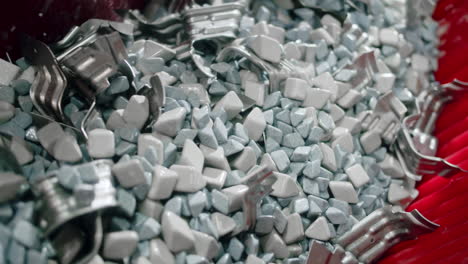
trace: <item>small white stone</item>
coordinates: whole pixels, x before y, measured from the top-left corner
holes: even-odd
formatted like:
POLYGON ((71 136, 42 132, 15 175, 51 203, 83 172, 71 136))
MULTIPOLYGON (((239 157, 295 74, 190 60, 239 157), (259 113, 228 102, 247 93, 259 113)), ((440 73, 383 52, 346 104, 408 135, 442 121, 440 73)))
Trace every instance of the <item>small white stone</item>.
POLYGON ((292 42, 288 42, 288 43, 284 45, 285 58, 288 59, 300 60, 302 56, 302 54, 298 47, 296 43, 292 42))
POLYGON ((112 112, 106 123, 106 128, 113 131, 118 128, 122 128, 128 126, 123 118, 124 109, 119 109, 112 112))
POLYGON ((379 73, 381 74, 376 74, 375 78, 376 82, 376 84, 375 86, 378 91, 382 93, 385 93, 391 90, 392 90, 394 84, 396 79, 396 77, 394 74, 390 73, 379 73))
POLYGON ((231 164, 234 169, 246 172, 255 165, 256 165, 256 162, 257 158, 254 150, 250 147, 245 147, 243 151, 233 160, 231 164))
POLYGON ((353 134, 355 134, 361 130, 361 126, 360 122, 357 118, 346 116, 345 115, 338 123, 338 127, 346 128, 349 131, 353 134))
POLYGON ((82 153, 80 148, 76 140, 76 138, 70 135, 65 135, 65 136, 58 140, 57 140, 55 144, 54 143, 53 154, 54 158, 61 161, 72 162, 77 162, 81 160, 82 158, 82 153))
POLYGON ((332 146, 333 148, 338 145, 344 150, 349 153, 352 153, 354 150, 354 146, 353 139, 352 135, 348 132, 346 132, 336 138, 332 143, 332 146))
POLYGON ((175 191, 184 192, 195 192, 200 190, 204 188, 206 184, 206 182, 202 175, 200 171, 191 166, 177 165, 173 165, 169 168, 176 172, 179 176, 177 183, 175 187, 175 191))
POLYGON ((37 135, 38 139, 41 144, 49 153, 53 153, 53 146, 56 142, 58 140, 64 136, 65 136, 65 132, 59 124, 55 122, 51 122, 37 131, 37 135))
POLYGON ((243 123, 244 127, 247 131, 249 138, 255 141, 257 141, 261 138, 266 127, 266 123, 265 118, 262 111, 257 107, 255 107, 249 114, 246 118, 243 123))
POLYGON ((149 116, 149 104, 148 100, 145 96, 137 95, 133 95, 130 99, 123 113, 123 119, 126 123, 135 127, 136 128, 141 130, 146 122, 149 116))
POLYGON ((149 217, 151 217, 160 222, 162 213, 164 211, 164 207, 161 203, 154 201, 150 199, 146 199, 141 203, 140 203, 138 211, 143 214, 149 217))
POLYGON ((187 139, 184 144, 184 146, 180 157, 177 163, 178 164, 190 166, 194 167, 197 171, 201 173, 204 165, 204 157, 203 153, 198 147, 192 140, 187 139))
POLYGON ((300 191, 299 187, 298 187, 296 182, 295 179, 290 176, 289 175, 277 172, 274 172, 274 174, 277 178, 276 182, 273 184, 272 188, 273 190, 270 195, 273 196, 281 198, 286 198, 298 195, 300 191))
POLYGON ((311 39, 312 41, 324 39, 327 43, 329 45, 333 45, 335 44, 335 40, 323 27, 314 30, 310 33, 311 39))
POLYGON ((205 159, 205 165, 224 170, 228 172, 232 170, 231 169, 228 161, 224 154, 224 149, 220 146, 216 149, 214 149, 201 145, 200 148, 204 155, 205 159))
POLYGON ((304 230, 300 214, 296 213, 294 213, 288 216, 288 217, 286 229, 283 234, 283 239, 286 244, 290 244, 298 241, 303 239, 304 237, 304 230))
POLYGON ((358 188, 364 185, 370 181, 370 179, 367 173, 364 169, 360 164, 356 164, 346 169, 345 171, 348 176, 355 187, 358 188))
POLYGON ((146 149, 151 146, 154 147, 157 152, 158 159, 158 163, 161 164, 164 159, 164 144, 157 138, 154 135, 150 134, 140 134, 138 138, 138 148, 137 152, 139 156, 144 156, 146 149))
POLYGON ((105 258, 112 259, 123 259, 130 256, 135 250, 137 246, 138 242, 138 234, 134 231, 121 231, 115 232, 108 233, 104 236, 102 253, 105 258))
POLYGON ((167 246, 172 252, 177 253, 181 251, 188 250, 194 248, 195 238, 189 226, 185 220, 174 213, 166 209, 162 216, 162 233, 167 246))
POLYGON ((337 98, 338 91, 338 87, 334 79, 330 73, 326 72, 319 75, 312 80, 312 84, 319 88, 324 90, 328 90, 331 94, 330 99, 333 103, 337 98))
POLYGON ((263 106, 265 98, 265 91, 266 89, 264 84, 257 81, 255 81, 247 80, 243 86, 245 91, 245 95, 255 101, 256 105, 261 106, 263 106))
POLYGON ((296 78, 287 78, 285 84, 284 92, 284 96, 292 99, 299 100, 304 100, 306 97, 306 92, 308 88, 310 88, 309 84, 304 80, 296 78))
POLYGON ((87 145, 88 151, 90 156, 96 158, 110 158, 114 156, 115 152, 115 143, 114 134, 112 131, 105 129, 94 129, 88 133, 88 141, 87 145))
POLYGON ((243 103, 242 102, 235 92, 231 91, 230 91, 219 101, 218 101, 213 109, 214 112, 224 109, 227 113, 228 119, 231 119, 240 113, 243 107, 243 103))
POLYGON ((350 182, 340 181, 330 181, 329 186, 330 189, 334 197, 337 199, 351 203, 357 203, 359 200, 356 191, 353 186, 350 182))
POLYGON ((170 197, 174 189, 178 179, 178 174, 174 171, 170 170, 165 167, 158 165, 156 165, 153 172, 153 178, 150 190, 149 189, 148 196, 150 199, 157 200, 165 199, 170 197))
POLYGON ((350 108, 355 105, 355 104, 361 100, 362 96, 360 92, 353 89, 352 89, 348 91, 344 96, 337 100, 337 104, 342 107, 346 109, 350 108))
POLYGON ((305 99, 303 102, 303 106, 308 107, 312 106, 313 107, 317 109, 320 109, 324 107, 330 98, 331 97, 331 93, 327 90, 316 88, 310 88, 306 90, 306 94, 305 99))
POLYGON ((269 153, 264 153, 261 160, 260 165, 260 166, 264 166, 269 170, 274 171, 278 171, 275 163, 271 157, 269 153))
POLYGON ((407 190, 404 186, 395 183, 391 183, 388 191, 388 195, 387 198, 390 203, 394 204, 398 204, 400 203, 405 204, 405 203, 410 201, 411 196, 411 192, 407 190))
POLYGON ((249 40, 247 45, 261 58, 267 61, 275 63, 279 63, 281 59, 283 53, 283 49, 280 43, 276 39, 263 35, 258 35, 249 40))
POLYGON ((399 34, 397 30, 393 28, 381 28, 379 34, 379 38, 380 42, 384 45, 388 45, 396 47, 398 47, 399 41, 399 34))
POLYGON ((324 143, 320 143, 320 148, 323 155, 322 165, 327 169, 328 169, 333 172, 337 170, 337 164, 335 155, 333 150, 331 147, 324 143))
POLYGON ((2 124, 6 122, 12 118, 15 114, 15 107, 9 103, 5 101, 1 101, 0 99, 0 124, 2 124))
POLYGON ((286 258, 289 256, 289 252, 287 246, 281 237, 276 231, 272 231, 272 232, 265 236, 260 239, 260 243, 262 247, 264 252, 270 252, 274 253, 275 257, 278 258, 286 258))
POLYGON ((426 72, 430 71, 430 63, 428 59, 424 56, 420 54, 414 53, 411 58, 411 66, 415 71, 420 72, 426 73, 426 72))
POLYGON ((112 168, 112 172, 115 176, 121 185, 125 188, 130 188, 145 183, 146 181, 144 174, 143 166, 141 165, 140 161, 136 159, 126 161, 122 161, 116 164, 112 168))
POLYGON ((320 216, 309 226, 305 232, 305 235, 309 238, 316 239, 324 241, 328 241, 331 237, 331 233, 328 224, 328 222, 324 216, 320 216))
POLYGON ((173 255, 169 250, 169 249, 164 241, 160 239, 154 239, 150 241, 149 249, 150 253, 149 259, 150 257, 150 263, 158 263, 171 264, 175 264, 175 259, 173 255))
POLYGON ((373 131, 367 131, 360 137, 360 141, 363 149, 366 154, 370 154, 376 150, 381 146, 382 142, 380 135, 377 132, 373 131))
POLYGON ((387 154, 382 162, 378 163, 384 173, 389 176, 393 178, 403 178, 406 176, 398 160, 391 155, 387 154))
POLYGON ((223 189, 222 192, 228 199, 228 213, 234 212, 241 209, 242 208, 243 200, 244 197, 246 192, 248 191, 248 187, 245 185, 240 184, 234 186, 223 189))
POLYGON ((21 187, 22 184, 26 182, 26 178, 24 177, 11 172, 0 172, 0 203, 2 203, 14 198, 21 187))
POLYGON ((254 255, 250 254, 251 255, 248 255, 246 260, 245 263, 246 264, 265 264, 265 261, 258 257, 254 255))
POLYGON ((223 186, 226 180, 227 176, 227 172, 224 170, 214 168, 206 167, 205 167, 203 171, 203 175, 206 182, 207 187, 211 189, 221 189, 223 186))
POLYGON ((196 243, 195 244, 195 253, 200 256, 202 256, 209 260, 211 260, 215 257, 216 257, 220 248, 220 245, 215 238, 207 234, 200 232, 192 230, 196 243))
POLYGON ((186 112, 185 108, 183 107, 178 107, 162 114, 158 119, 154 126, 154 130, 155 130, 165 135, 172 137, 176 136, 177 134, 181 129, 185 118, 186 112))
POLYGON ((15 157, 19 164, 20 165, 24 165, 32 161, 34 158, 33 154, 27 142, 22 139, 18 137, 13 137, 10 146, 9 145, 10 150, 15 157))
POLYGON ((211 214, 211 219, 217 230, 220 237, 221 237, 231 232, 235 229, 236 225, 236 223, 232 218, 221 213, 215 212, 211 214))

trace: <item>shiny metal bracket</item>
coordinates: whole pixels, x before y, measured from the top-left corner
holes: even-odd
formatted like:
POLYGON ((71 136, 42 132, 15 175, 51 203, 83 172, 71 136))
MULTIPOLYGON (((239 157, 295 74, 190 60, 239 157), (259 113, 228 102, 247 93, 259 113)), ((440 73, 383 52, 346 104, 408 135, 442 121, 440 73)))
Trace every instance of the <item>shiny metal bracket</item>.
POLYGON ((415 210, 409 212, 397 211, 389 205, 373 212, 353 226, 351 230, 347 232, 337 239, 337 246, 333 253, 323 245, 317 242, 313 242, 310 248, 309 256, 307 264, 336 264, 341 263, 345 264, 374 263, 390 248, 401 241, 414 239, 423 234, 431 232, 440 226, 425 218, 419 211, 415 210))
POLYGON ((115 194, 115 188, 113 187, 111 169, 112 162, 107 160, 98 160, 92 162, 96 169, 99 180, 94 186, 94 198, 89 205, 84 204, 76 199, 73 193, 67 191, 60 185, 56 176, 52 174, 45 178, 37 181, 32 187, 34 193, 40 201, 37 210, 39 217, 39 226, 45 230, 45 235, 49 237, 56 250, 61 263, 75 263, 86 264, 95 255, 100 247, 102 239, 102 226, 100 213, 104 210, 111 208, 117 205, 115 194))
POLYGON ((236 235, 240 232, 248 230, 254 227, 256 222, 257 214, 257 209, 261 200, 267 195, 272 192, 272 185, 276 182, 277 178, 273 173, 274 172, 264 167, 259 169, 252 174, 247 177, 241 182, 249 187, 244 197, 243 202, 244 223, 243 227, 233 231, 232 235, 236 235))
POLYGON ((390 144, 394 142, 398 135, 401 126, 400 124, 402 119, 406 113, 407 109, 403 103, 391 92, 389 92, 379 98, 376 106, 374 110, 370 110, 361 112, 358 116, 358 118, 361 122, 362 128, 366 130, 370 130, 379 134, 385 143, 390 144))
POLYGON ((407 174, 410 175, 428 174, 449 177, 459 172, 468 172, 456 165, 442 158, 435 156, 437 149, 437 138, 432 135, 435 123, 445 103, 453 99, 451 92, 462 91, 468 87, 467 83, 456 80, 430 91, 418 98, 419 102, 418 107, 419 113, 406 117, 402 123, 402 129, 398 137, 396 148, 397 155, 407 174))

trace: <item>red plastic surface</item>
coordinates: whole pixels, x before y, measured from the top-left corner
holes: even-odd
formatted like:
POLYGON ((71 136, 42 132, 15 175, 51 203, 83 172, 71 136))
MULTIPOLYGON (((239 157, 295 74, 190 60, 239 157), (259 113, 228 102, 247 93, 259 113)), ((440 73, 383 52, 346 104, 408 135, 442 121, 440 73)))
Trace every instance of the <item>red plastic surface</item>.
MULTIPOLYGON (((430 220, 438 223, 441 227, 433 233, 424 235, 416 240, 403 242, 393 247, 387 255, 379 264, 421 264, 425 263, 464 264, 468 262, 468 173, 459 173, 450 178, 445 178, 435 175, 425 175, 422 181, 418 184, 419 196, 406 210, 417 209, 430 220)), ((468 81, 468 34, 466 29, 468 25, 468 0, 439 0, 438 5, 433 15, 435 19, 439 21, 441 29, 439 35, 441 42, 439 47, 441 54, 439 61, 439 68, 435 75, 437 80, 442 84, 456 79, 468 81)), ((436 124, 435 134, 439 141, 439 147, 437 156, 442 157, 466 169, 468 164, 468 94, 457 94, 452 102, 444 108, 436 124)))

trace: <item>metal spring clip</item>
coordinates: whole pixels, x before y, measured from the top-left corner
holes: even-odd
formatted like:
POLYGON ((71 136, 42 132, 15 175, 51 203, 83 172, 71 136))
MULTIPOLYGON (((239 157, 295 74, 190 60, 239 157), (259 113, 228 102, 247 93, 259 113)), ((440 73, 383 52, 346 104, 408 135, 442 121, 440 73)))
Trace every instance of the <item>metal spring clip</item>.
POLYGON ((241 58, 245 58, 254 66, 254 70, 256 70, 257 75, 262 76, 264 72, 268 75, 267 77, 269 84, 268 93, 272 93, 280 90, 281 85, 287 78, 294 77, 306 80, 308 79, 306 73, 290 61, 283 58, 278 64, 268 62, 260 58, 252 52, 246 46, 247 39, 240 39, 235 41, 230 45, 221 50, 216 59, 218 61, 227 61, 241 58))
POLYGON ((272 192, 272 185, 276 182, 277 178, 270 169, 264 167, 260 168, 250 175, 249 175, 241 182, 247 185, 248 189, 244 196, 243 203, 244 223, 233 231, 231 235, 236 235, 241 232, 248 230, 254 227, 256 222, 257 215, 257 211, 260 201, 267 195, 272 192))
POLYGON ((96 254, 100 247, 103 234, 101 220, 101 212, 106 209, 116 206, 115 189, 112 184, 111 166, 113 162, 106 160, 98 160, 91 163, 97 169, 98 182, 93 185, 94 189, 94 199, 88 204, 84 204, 79 200, 70 192, 65 190, 58 182, 58 178, 54 175, 38 181, 37 183, 33 185, 33 190, 37 197, 41 200, 37 211, 39 215, 39 226, 45 230, 45 235, 51 239, 52 243, 56 250, 61 263, 88 263, 92 257, 96 254), (91 239, 91 241, 86 242, 85 239, 91 239))
POLYGON ((392 93, 394 92, 389 92, 379 98, 376 106, 373 111, 364 111, 359 114, 358 118, 361 122, 362 128, 378 134, 382 138, 384 142, 388 144, 392 144, 396 138, 400 129, 400 121, 404 116, 407 111, 407 109, 403 103, 392 93))
POLYGON ((385 251, 401 241, 413 239, 420 235, 431 232, 440 226, 426 219, 417 209, 410 212, 396 211, 391 206, 387 206, 373 212, 353 226, 351 230, 347 232, 337 239, 337 245, 333 253, 322 244, 315 241, 311 244, 307 264, 336 264, 340 263, 345 264, 373 263, 384 254, 385 251))
POLYGON ((449 91, 462 91, 468 89, 468 84, 457 80, 452 81, 438 88, 428 91, 420 97, 419 113, 407 117, 403 120, 402 129, 398 137, 396 150, 397 156, 405 171, 409 175, 421 175, 428 174, 449 177, 459 172, 468 172, 456 165, 444 159, 435 156, 437 149, 437 139, 432 134, 436 120, 440 113, 445 103, 453 99, 449 91))

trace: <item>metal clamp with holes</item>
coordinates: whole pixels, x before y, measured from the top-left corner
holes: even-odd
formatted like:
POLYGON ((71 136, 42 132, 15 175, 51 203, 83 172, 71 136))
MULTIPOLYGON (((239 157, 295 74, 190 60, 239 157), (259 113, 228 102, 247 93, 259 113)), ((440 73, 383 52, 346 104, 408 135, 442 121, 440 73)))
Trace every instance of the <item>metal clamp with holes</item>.
POLYGON ((336 241, 338 245, 333 252, 322 244, 317 242, 312 243, 310 249, 307 264, 345 264, 374 263, 390 248, 401 241, 414 239, 420 235, 431 232, 440 227, 426 218, 416 210, 409 212, 398 211, 390 206, 386 206, 373 212, 353 226, 351 230, 347 232, 340 237, 336 241))
POLYGON ((76 197, 73 193, 66 190, 59 183, 58 178, 54 175, 50 175, 33 185, 33 191, 38 199, 40 199, 40 205, 37 211, 39 215, 39 224, 45 231, 45 235, 49 237, 57 251, 61 263, 88 263, 91 258, 96 254, 101 244, 102 237, 101 214, 103 210, 111 208, 117 205, 115 189, 112 183, 112 179, 111 168, 112 162, 107 160, 92 161, 91 165, 95 167, 99 181, 93 185, 93 190, 94 196, 89 204, 85 204, 76 197), (77 244, 82 245, 83 250, 75 250, 77 244), (92 241, 83 241, 88 238, 92 241))

